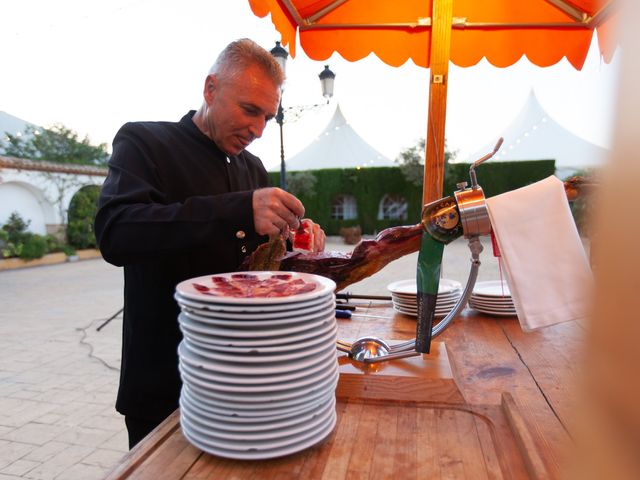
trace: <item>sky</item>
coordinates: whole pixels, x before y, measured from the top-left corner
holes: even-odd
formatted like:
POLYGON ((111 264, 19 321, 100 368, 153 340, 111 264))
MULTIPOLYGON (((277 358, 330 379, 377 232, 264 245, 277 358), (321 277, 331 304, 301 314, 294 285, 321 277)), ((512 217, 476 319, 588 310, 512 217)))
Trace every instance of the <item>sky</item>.
MULTIPOLYGON (((280 38, 269 17, 259 18, 252 13, 247 0, 55 0, 1 0, 3 24, 0 39, 3 50, 0 78, 0 109, 44 128, 60 122, 96 144, 106 143, 109 149, 115 133, 124 122, 139 120, 178 120, 189 110, 201 106, 204 80, 218 53, 231 41, 247 36, 270 50, 280 38)), ((570 131, 600 146, 611 146, 620 54, 615 55, 612 64, 604 64, 593 47, 582 71, 577 71, 564 60, 552 67, 538 68, 524 59, 505 69, 493 67, 484 60, 469 69, 450 66, 446 134, 447 144, 462 160, 488 143, 493 143, 523 106, 532 88, 551 117, 570 131)), ((388 66, 372 55, 357 62, 347 62, 337 54, 324 61, 311 61, 298 46, 296 58, 288 60, 286 82, 282 99, 284 108, 322 105, 305 111, 298 120, 284 123, 284 148, 287 159, 302 149, 321 133, 338 105, 354 130, 381 153, 391 159, 426 135, 429 71, 410 62, 398 68, 388 66), (322 96, 318 75, 326 63, 336 75, 334 95, 328 106, 322 96)), ((248 148, 270 168, 279 164, 280 147, 278 125, 271 121, 263 135, 248 148)))

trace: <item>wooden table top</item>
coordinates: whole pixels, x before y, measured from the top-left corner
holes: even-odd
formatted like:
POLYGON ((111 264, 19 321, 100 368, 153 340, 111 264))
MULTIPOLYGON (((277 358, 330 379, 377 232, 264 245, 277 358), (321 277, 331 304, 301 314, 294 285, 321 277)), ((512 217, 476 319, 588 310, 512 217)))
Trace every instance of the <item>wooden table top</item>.
MULTIPOLYGON (((578 322, 568 322, 533 332, 523 333, 516 317, 490 317, 466 309, 435 341, 445 343, 456 383, 464 399, 459 405, 418 401, 394 403, 381 400, 338 399, 338 424, 327 440, 305 451, 278 459, 259 461, 239 461, 222 459, 202 452, 188 443, 180 431, 178 411, 172 415, 124 458, 110 474, 109 479, 142 478, 146 479, 265 478, 560 478, 565 450, 570 443, 572 418, 576 404, 575 391, 585 330, 578 322), (388 425, 383 434, 380 425, 388 425)), ((386 340, 414 338, 415 334, 415 318, 395 313, 388 302, 352 302, 358 308, 351 319, 338 319, 339 338, 352 339, 365 335, 374 335, 386 340), (358 317, 358 313, 388 318, 358 317)))

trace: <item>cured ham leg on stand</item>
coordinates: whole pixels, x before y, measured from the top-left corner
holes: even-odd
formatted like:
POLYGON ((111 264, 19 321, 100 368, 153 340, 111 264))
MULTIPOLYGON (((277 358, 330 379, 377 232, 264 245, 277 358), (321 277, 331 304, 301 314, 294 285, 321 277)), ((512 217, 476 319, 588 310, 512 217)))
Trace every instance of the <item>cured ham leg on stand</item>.
MULTIPOLYGON (((279 270, 309 273, 320 275, 334 280, 337 285, 336 291, 340 291, 348 286, 374 274, 392 261, 419 250, 422 231, 421 224, 410 226, 402 226, 385 229, 374 239, 362 240, 351 253, 329 252, 314 253, 288 252, 279 260, 279 270)), ((284 251, 284 240, 280 237, 276 237, 259 247, 243 264, 241 269, 252 270, 261 270, 266 266, 274 267, 277 261, 270 257, 269 253, 284 251)))
MULTIPOLYGON (((276 237, 261 246, 242 263, 241 270, 276 270, 302 272, 320 275, 334 280, 337 285, 336 291, 342 290, 348 286, 374 274, 392 261, 419 250, 423 231, 421 223, 411 226, 401 226, 385 229, 374 239, 362 240, 351 253, 330 252, 312 253, 295 251, 286 253, 285 240, 281 237, 276 237)), ((573 177, 565 183, 565 190, 570 201, 583 196, 595 185, 581 177, 573 177)))

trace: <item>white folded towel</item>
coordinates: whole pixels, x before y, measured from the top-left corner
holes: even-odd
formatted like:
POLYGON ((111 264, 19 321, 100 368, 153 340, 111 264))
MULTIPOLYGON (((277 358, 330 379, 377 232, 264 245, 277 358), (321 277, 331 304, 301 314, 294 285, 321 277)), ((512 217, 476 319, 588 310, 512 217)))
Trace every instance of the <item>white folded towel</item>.
POLYGON ((588 315, 590 293, 592 286, 592 276, 588 261, 572 216, 562 182, 553 175, 534 184, 487 199, 487 205, 493 230, 497 240, 511 293, 522 329, 528 331, 567 321, 583 319, 588 315))

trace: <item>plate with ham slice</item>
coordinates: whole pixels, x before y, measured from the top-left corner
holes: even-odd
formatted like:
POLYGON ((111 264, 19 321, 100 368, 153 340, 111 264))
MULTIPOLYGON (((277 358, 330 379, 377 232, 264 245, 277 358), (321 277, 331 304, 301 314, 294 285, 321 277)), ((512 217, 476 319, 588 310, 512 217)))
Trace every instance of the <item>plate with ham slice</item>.
POLYGON ((235 305, 268 305, 307 301, 315 298, 324 296, 334 291, 336 286, 335 281, 317 275, 293 272, 250 271, 225 273, 192 278, 179 283, 176 288, 176 292, 179 296, 189 299, 220 304, 235 305))
POLYGON ((247 319, 251 317, 268 318, 279 318, 284 316, 291 315, 293 311, 302 310, 313 310, 332 301, 334 297, 333 291, 323 296, 297 302, 267 304, 237 304, 217 303, 210 301, 201 301, 184 298, 177 291, 174 297, 181 308, 189 308, 197 310, 200 315, 209 316, 231 318, 238 318, 239 315, 245 315, 247 319))

